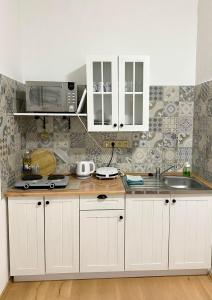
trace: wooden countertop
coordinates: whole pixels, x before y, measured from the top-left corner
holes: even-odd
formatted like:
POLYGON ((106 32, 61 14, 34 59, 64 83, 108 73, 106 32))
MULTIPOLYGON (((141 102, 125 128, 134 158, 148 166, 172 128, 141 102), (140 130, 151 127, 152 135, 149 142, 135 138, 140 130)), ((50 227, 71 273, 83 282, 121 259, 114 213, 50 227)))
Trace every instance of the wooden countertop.
MULTIPOLYGON (((52 189, 54 190, 46 189, 36 189, 24 190, 12 188, 8 190, 5 194, 6 197, 10 197, 39 196, 62 196, 83 195, 112 194, 125 194, 126 192, 122 182, 122 180, 119 176, 117 179, 103 180, 98 179, 94 177, 84 180, 80 180, 73 176, 70 176, 70 182, 75 183, 80 181, 80 185, 79 189, 71 189, 68 187, 60 189, 52 189)), ((198 175, 193 173, 192 176, 206 185, 210 188, 212 188, 212 184, 198 175)), ((182 173, 169 173, 166 175, 182 176, 182 173)), ((148 175, 146 174, 136 173, 138 175, 148 175)), ((180 193, 184 192, 178 190, 180 193)))
POLYGON ((40 196, 62 196, 81 195, 85 194, 89 195, 104 194, 125 194, 125 189, 122 182, 121 178, 119 177, 115 179, 103 180, 98 179, 94 177, 88 178, 90 179, 80 180, 73 176, 70 176, 70 182, 80 182, 80 188, 78 189, 69 189, 68 187, 60 189, 52 189, 54 190, 46 189, 36 189, 24 190, 12 188, 5 193, 6 198, 7 197, 40 196))

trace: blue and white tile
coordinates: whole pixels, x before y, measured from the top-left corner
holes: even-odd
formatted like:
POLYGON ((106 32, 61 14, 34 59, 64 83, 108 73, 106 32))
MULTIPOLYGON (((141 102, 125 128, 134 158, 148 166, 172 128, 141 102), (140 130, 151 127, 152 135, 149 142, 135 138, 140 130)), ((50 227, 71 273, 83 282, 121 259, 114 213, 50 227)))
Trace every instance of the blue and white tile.
POLYGON ((165 117, 177 117, 179 114, 179 102, 168 102, 166 103, 165 103, 163 115, 165 117))
POLYGON ((179 98, 180 102, 194 102, 195 94, 195 87, 193 86, 181 86, 179 90, 179 98))
POLYGON ((168 87, 164 87, 164 101, 167 102, 179 102, 179 87, 177 86, 166 86, 168 87))
POLYGON ((193 129, 193 117, 191 116, 182 116, 178 118, 178 132, 183 133, 192 133, 193 129))

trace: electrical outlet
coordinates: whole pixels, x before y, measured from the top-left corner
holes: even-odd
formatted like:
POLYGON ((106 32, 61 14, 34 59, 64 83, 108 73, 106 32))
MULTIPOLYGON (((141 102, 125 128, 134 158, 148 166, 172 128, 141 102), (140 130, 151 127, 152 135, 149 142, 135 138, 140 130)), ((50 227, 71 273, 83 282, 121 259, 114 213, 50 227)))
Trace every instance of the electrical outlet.
POLYGON ((128 148, 129 146, 128 140, 105 140, 103 143, 103 147, 106 148, 112 148, 112 143, 113 143, 116 145, 113 147, 118 148, 128 148))

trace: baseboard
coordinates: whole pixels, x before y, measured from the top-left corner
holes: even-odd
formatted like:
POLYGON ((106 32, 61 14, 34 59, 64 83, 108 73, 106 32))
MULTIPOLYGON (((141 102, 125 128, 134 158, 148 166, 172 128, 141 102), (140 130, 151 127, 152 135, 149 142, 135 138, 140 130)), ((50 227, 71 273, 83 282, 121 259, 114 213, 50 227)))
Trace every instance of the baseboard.
POLYGON ((0 295, 0 300, 1 300, 3 296, 4 296, 6 292, 9 287, 9 285, 13 284, 12 283, 11 278, 10 278, 7 283, 5 287, 0 295))
POLYGON ((152 271, 136 271, 118 272, 96 273, 87 273, 57 274, 41 275, 19 276, 14 276, 13 278, 14 282, 29 281, 33 281, 56 280, 63 280, 86 279, 95 279, 118 278, 135 277, 166 276, 183 276, 202 275, 206 275, 209 273, 208 269, 199 269, 197 270, 180 270, 152 271))

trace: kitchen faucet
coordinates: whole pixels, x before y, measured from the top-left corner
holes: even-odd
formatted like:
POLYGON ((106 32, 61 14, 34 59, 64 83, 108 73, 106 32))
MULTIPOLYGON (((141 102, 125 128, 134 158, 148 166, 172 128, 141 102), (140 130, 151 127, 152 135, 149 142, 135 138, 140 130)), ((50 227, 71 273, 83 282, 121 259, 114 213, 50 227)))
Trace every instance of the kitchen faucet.
POLYGON ((155 176, 160 179, 163 175, 165 173, 171 169, 176 167, 174 166, 176 165, 173 165, 171 166, 163 171, 163 172, 160 171, 160 167, 156 167, 156 169, 155 176))

